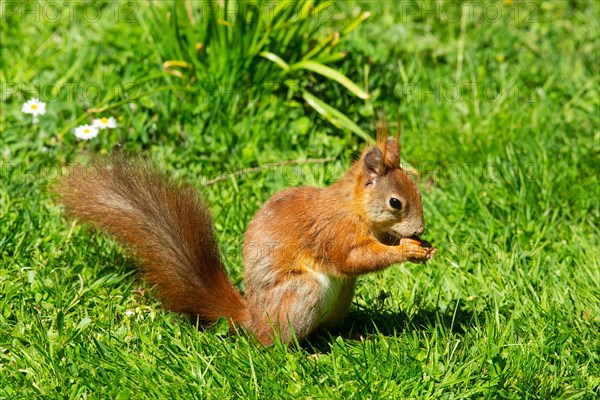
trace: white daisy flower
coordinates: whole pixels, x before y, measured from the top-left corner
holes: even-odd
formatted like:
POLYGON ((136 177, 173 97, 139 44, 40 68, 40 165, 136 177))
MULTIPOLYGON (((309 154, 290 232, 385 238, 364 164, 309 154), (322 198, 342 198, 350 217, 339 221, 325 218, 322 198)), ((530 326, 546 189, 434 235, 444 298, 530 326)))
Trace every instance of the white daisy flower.
POLYGON ((93 138, 97 136, 99 132, 97 127, 85 124, 76 128, 75 129, 75 135, 78 139, 83 140, 88 140, 93 138))
POLYGON ((38 124, 38 115, 44 115, 46 112, 46 103, 42 102, 36 98, 32 98, 23 104, 22 108, 22 112, 27 114, 31 114, 33 117, 33 124, 38 124))
POLYGON ((22 112, 28 114, 32 114, 33 116, 44 115, 46 112, 46 103, 42 102, 36 98, 32 98, 23 104, 22 108, 22 112))
POLYGON ((92 125, 97 128, 102 129, 113 129, 117 127, 117 123, 115 118, 113 117, 105 118, 107 117, 103 117, 99 119, 94 119, 92 125))

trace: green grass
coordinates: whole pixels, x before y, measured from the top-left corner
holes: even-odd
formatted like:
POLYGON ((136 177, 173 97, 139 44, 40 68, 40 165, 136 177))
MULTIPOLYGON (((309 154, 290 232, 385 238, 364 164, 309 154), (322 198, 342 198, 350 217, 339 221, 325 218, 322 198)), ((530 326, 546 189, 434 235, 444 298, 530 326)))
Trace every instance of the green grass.
MULTIPOLYGON (((213 118, 212 102, 198 98, 198 90, 162 73, 165 49, 176 45, 168 34, 160 46, 139 20, 144 3, 83 2, 55 17, 47 3, 1 1, 0 220, 0 398, 476 398, 596 398, 600 393, 600 178, 600 6, 596 1, 465 2, 462 18, 456 16, 456 2, 424 3, 376 1, 333 3, 319 32, 328 35, 365 10, 373 15, 337 45, 347 56, 329 64, 369 92, 372 98, 364 102, 341 85, 313 74, 293 77, 372 135, 377 109, 403 121, 403 159, 419 171, 427 228, 425 236, 440 248, 436 258, 426 265, 403 264, 361 279, 349 317, 337 330, 297 345, 262 347, 243 335, 228 335, 223 325, 199 331, 184 317, 164 311, 151 289, 136 279, 132 259, 112 240, 65 219, 46 188, 69 162, 85 162, 92 153, 107 151, 119 143, 147 155, 178 178, 192 180, 209 203, 231 277, 243 289, 240 251, 245 227, 263 202, 278 190, 290 186, 332 184, 366 144, 359 134, 338 128, 306 104, 300 93, 286 90, 262 95, 249 105, 242 97, 227 117, 213 118), (134 99, 103 114, 117 116, 121 127, 90 142, 77 142, 68 128, 91 107, 117 104, 123 91, 134 99), (36 127, 19 109, 36 91, 49 106, 36 127), (267 167, 209 185, 203 183, 226 172, 260 166, 267 167), (332 158, 331 162, 281 167, 270 163, 310 159, 332 158), (26 5, 35 11, 23 16, 26 5)), ((232 105, 236 93, 226 92, 222 100, 232 105)))

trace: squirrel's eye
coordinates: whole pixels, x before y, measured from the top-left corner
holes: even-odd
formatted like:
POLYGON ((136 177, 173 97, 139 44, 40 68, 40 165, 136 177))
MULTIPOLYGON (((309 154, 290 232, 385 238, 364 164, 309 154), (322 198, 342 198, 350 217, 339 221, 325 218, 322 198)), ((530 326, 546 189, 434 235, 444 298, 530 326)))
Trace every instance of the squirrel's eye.
POLYGON ((402 209, 402 204, 400 200, 392 197, 389 201, 390 206, 395 209, 400 210, 402 209))

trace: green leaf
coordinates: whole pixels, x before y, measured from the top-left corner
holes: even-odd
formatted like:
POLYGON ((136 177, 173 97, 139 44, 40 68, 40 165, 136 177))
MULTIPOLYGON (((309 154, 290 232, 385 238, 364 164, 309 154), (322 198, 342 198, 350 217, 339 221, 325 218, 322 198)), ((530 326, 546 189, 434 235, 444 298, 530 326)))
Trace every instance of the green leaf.
POLYGON ((92 322, 90 318, 86 317, 79 322, 79 323, 76 328, 76 331, 82 331, 92 322))
POLYGON ((324 117, 331 123, 338 128, 348 129, 369 143, 375 141, 363 130, 345 115, 333 107, 329 105, 306 90, 302 90, 303 97, 308 104, 310 106, 316 111, 324 117))
POLYGON ((326 77, 339 83, 345 87, 356 96, 365 100, 369 99, 369 94, 367 93, 343 74, 327 66, 311 60, 306 60, 294 64, 289 68, 294 69, 306 69, 326 77))
POLYGON ((309 52, 304 56, 303 57, 304 60, 308 60, 313 58, 314 56, 318 54, 328 45, 333 41, 336 37, 335 33, 332 33, 327 36, 321 40, 321 42, 317 45, 309 52))
POLYGON ((367 11, 362 13, 356 18, 343 28, 340 33, 343 37, 344 36, 348 34, 354 30, 371 15, 371 14, 372 13, 367 11))
POLYGON ((57 315, 56 322, 56 327, 58 331, 59 335, 62 335, 64 326, 64 312, 61 310, 60 310, 57 315))
POLYGON ((290 70, 289 64, 285 62, 285 61, 275 54, 270 52, 264 51, 259 53, 259 55, 273 62, 283 69, 286 72, 290 70))
POLYGON ((129 400, 131 397, 132 396, 132 392, 128 389, 126 388, 117 395, 116 400, 129 400))

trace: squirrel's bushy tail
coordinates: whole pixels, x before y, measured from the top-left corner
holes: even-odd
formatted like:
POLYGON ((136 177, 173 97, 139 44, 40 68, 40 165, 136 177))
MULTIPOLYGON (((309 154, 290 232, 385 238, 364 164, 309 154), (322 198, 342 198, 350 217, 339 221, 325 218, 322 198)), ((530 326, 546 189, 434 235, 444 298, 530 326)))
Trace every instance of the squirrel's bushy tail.
POLYGON ((249 317, 243 298, 231 282, 221 261, 209 213, 192 187, 174 182, 155 170, 144 160, 129 161, 125 156, 117 154, 104 160, 96 160, 89 167, 80 166, 74 167, 69 174, 62 177, 54 189, 67 209, 68 214, 105 229, 124 245, 132 247, 147 281, 157 286, 162 300, 167 308, 176 312, 189 314, 209 323, 216 321, 219 317, 225 317, 235 323, 244 323, 249 317))

